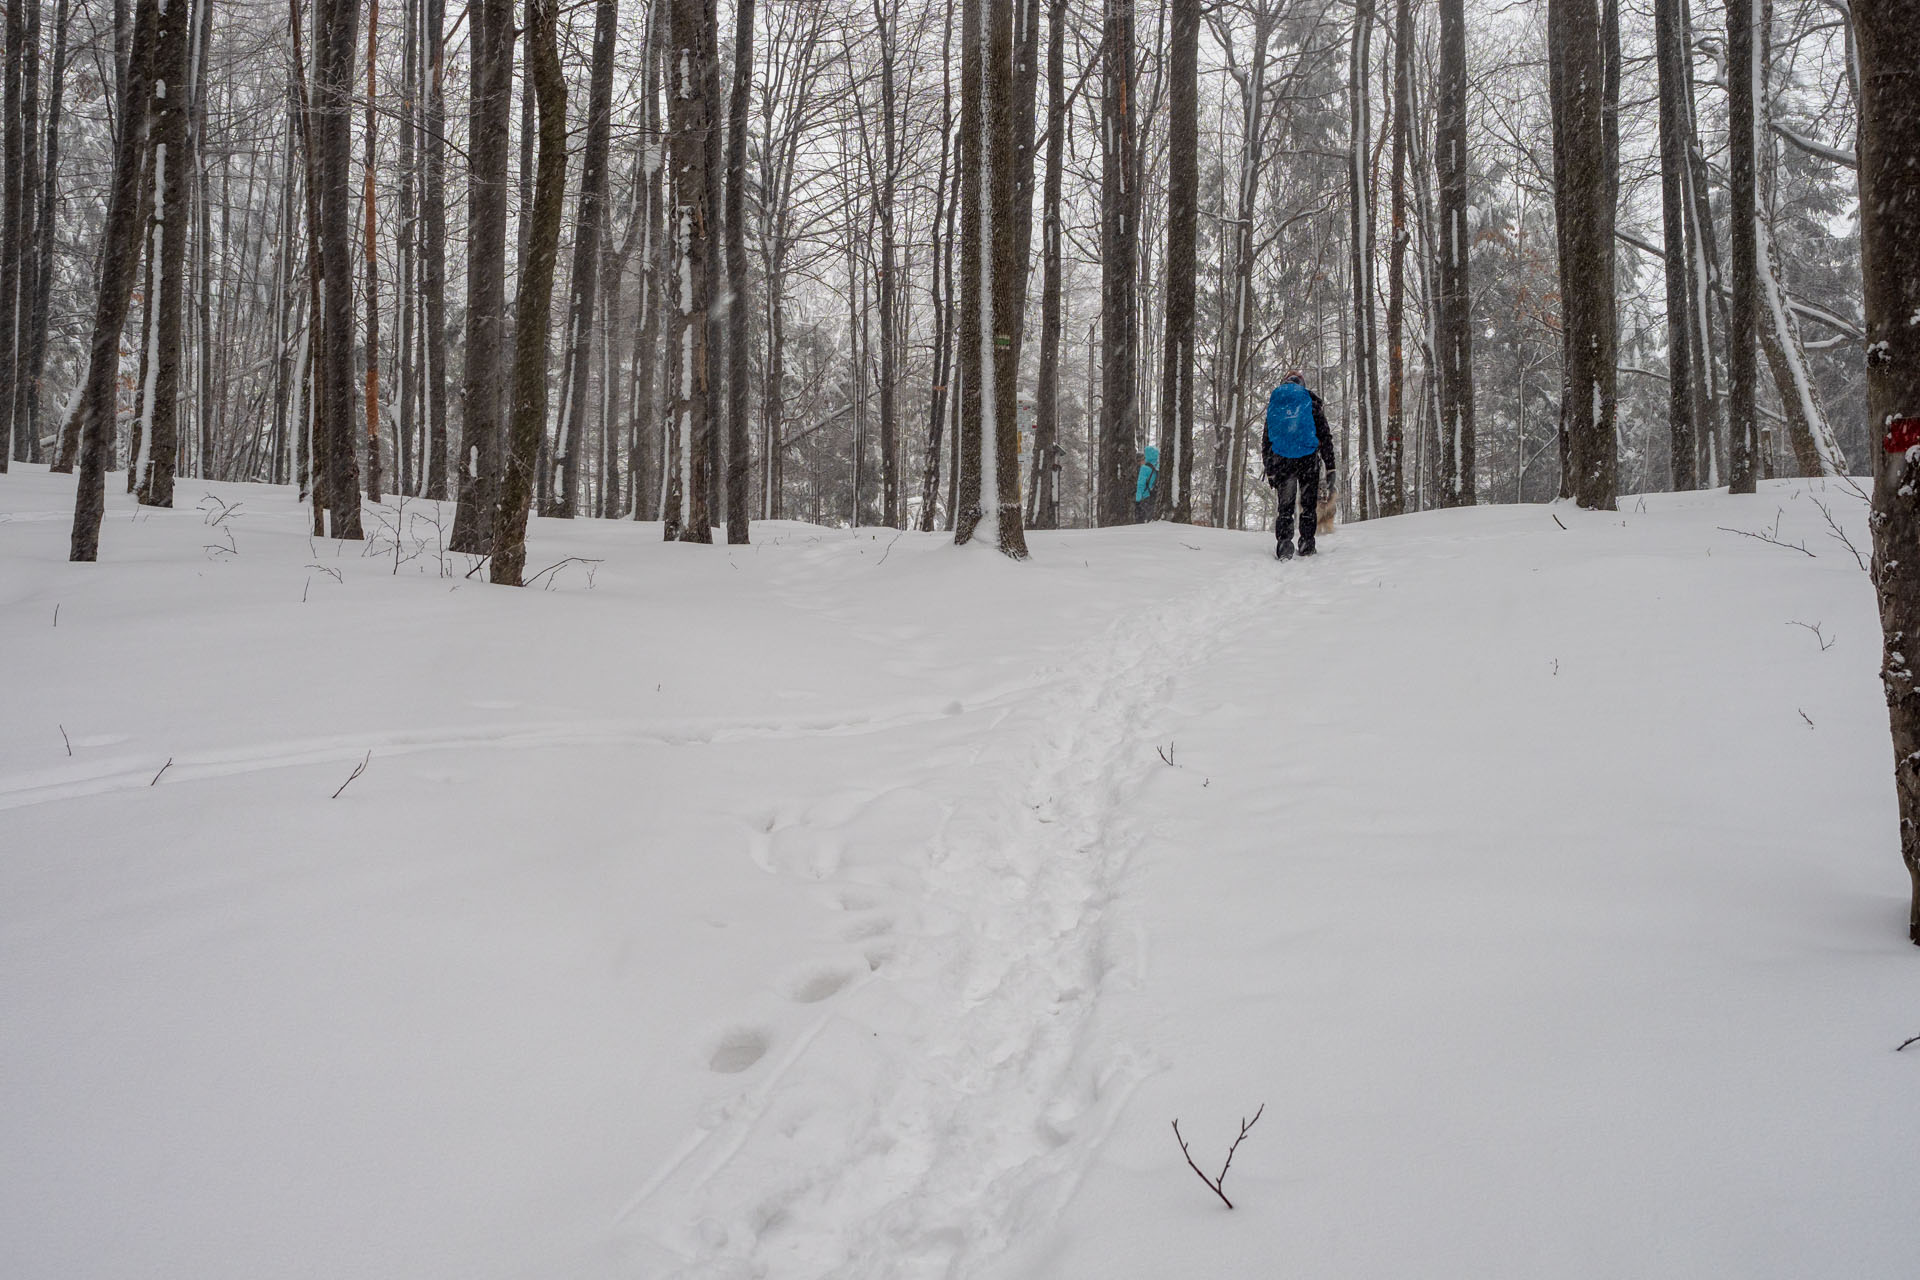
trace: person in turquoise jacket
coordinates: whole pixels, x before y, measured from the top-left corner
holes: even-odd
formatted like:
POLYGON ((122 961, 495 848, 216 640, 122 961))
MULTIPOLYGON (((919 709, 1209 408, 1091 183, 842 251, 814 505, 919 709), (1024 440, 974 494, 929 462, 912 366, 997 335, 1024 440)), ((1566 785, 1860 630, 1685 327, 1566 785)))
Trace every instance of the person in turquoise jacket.
POLYGON ((1159 452, 1157 447, 1149 445, 1139 456, 1140 465, 1137 478, 1135 501, 1135 523, 1145 523, 1153 520, 1157 488, 1159 452))

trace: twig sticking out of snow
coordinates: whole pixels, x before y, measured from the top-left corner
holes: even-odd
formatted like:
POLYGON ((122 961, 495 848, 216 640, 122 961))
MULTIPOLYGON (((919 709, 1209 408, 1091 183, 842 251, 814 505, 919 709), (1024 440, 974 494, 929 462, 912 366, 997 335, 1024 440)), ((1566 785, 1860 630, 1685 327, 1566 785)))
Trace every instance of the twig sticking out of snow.
POLYGON ((1264 1102, 1251 1120, 1242 1118, 1239 1134, 1231 1145, 1219 1176, 1211 1179, 1195 1164, 1187 1145, 1179 1130, 1177 1118, 1172 1123, 1173 1130, 1188 1165, 1204 1184, 1218 1196, 1230 1211, 1235 1206, 1226 1196, 1223 1189, 1224 1181, 1238 1147, 1264 1112, 1264 1102))
POLYGON ((1162 760, 1171 768, 1174 764, 1174 743, 1171 739, 1168 746, 1164 751, 1156 745, 1155 750, 1162 760))
POLYGON ((1920 1034, 1905 1041, 1900 1045, 1896 1047, 1896 1052, 1902 1051, 1906 1048, 1916 1043, 1920 1043, 1920 1034))
POLYGON ((1791 543, 1785 542, 1765 532, 1757 532, 1735 529, 1723 526, 1716 526, 1718 530, 1761 541, 1767 544, 1798 551, 1810 558, 1818 557, 1801 543, 1791 543))
POLYGON ((330 798, 337 799, 352 781, 358 778, 365 770, 370 760, 371 748, 366 755, 347 778, 330 798))
POLYGON ((173 762, 170 756, 166 762, 154 776, 150 783, 150 787, 156 785, 160 778, 173 762))
POLYGON ((65 744, 67 757, 72 757, 73 753, 70 740, 64 728, 64 725, 58 725, 65 744))
POLYGON ((1555 523, 1560 527, 1562 531, 1566 531, 1568 527, 1560 519, 1556 513, 1550 513, 1555 523))
POLYGON ((1861 571, 1870 571, 1867 560, 1845 532, 1833 515, 1829 506, 1817 499, 1812 499, 1815 506, 1820 510, 1827 525, 1831 536, 1841 542, 1852 554, 1861 571))
POLYGON ((1824 636, 1822 628, 1824 624, 1818 623, 1811 624, 1796 620, 1790 620, 1787 625, 1798 626, 1811 632, 1818 642, 1820 648, 1823 652, 1832 647, 1838 637, 1831 638, 1824 636))

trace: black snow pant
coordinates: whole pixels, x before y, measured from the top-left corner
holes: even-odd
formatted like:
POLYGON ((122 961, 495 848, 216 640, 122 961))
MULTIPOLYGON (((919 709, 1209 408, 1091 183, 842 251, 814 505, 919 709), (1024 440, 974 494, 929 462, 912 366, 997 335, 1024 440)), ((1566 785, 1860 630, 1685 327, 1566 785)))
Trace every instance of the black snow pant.
POLYGON ((1267 479, 1276 492, 1278 508, 1275 529, 1277 548, 1292 545, 1292 527, 1296 522, 1296 504, 1299 550, 1310 553, 1315 546, 1320 478, 1320 456, 1316 453, 1300 459, 1273 458, 1267 479))

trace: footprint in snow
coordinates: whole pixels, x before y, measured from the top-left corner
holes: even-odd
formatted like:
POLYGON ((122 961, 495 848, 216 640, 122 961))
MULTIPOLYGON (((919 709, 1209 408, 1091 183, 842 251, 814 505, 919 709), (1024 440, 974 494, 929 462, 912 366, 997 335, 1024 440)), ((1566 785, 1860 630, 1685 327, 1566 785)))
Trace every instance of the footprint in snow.
POLYGON ((842 991, 855 978, 855 971, 844 965, 823 965, 800 971, 782 984, 783 994, 796 1003, 809 1004, 821 1002, 842 991))
POLYGON ((894 923, 892 919, 885 915, 878 915, 853 922, 842 931, 841 936, 845 941, 854 942, 882 937, 892 931, 894 923))
POLYGON ((722 1074, 737 1074, 750 1068, 763 1058, 772 1044, 768 1032, 756 1027, 734 1027, 720 1034, 715 1040, 708 1056, 708 1065, 712 1071, 722 1074))

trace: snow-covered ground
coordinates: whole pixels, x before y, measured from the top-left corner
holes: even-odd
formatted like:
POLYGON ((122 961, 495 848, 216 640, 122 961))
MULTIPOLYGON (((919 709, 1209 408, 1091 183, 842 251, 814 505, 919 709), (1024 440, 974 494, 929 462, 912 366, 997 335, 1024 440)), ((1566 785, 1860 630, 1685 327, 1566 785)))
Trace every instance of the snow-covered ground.
POLYGON ((1907 944, 1872 596, 1816 500, 1864 547, 1864 507, 1837 485, 1770 483, 1758 497, 1653 496, 1616 514, 1493 506, 1341 528, 1318 560, 1276 565, 1267 538, 1166 525, 1034 535, 1027 565, 929 535, 756 524, 752 547, 661 545, 658 526, 536 521, 530 565, 583 556, 516 593, 439 557, 431 503, 385 509, 368 550, 310 541, 285 490, 183 481, 171 513, 112 499, 99 565, 66 564, 71 480, 17 465, 0 497, 0 1276, 38 1278, 1101 1277, 1911 1277, 1919 1251, 1920 1053, 1920 954, 1907 944), (1226 1181, 1231 1213, 1185 1167, 1172 1119, 1210 1173, 1262 1103, 1226 1181))

